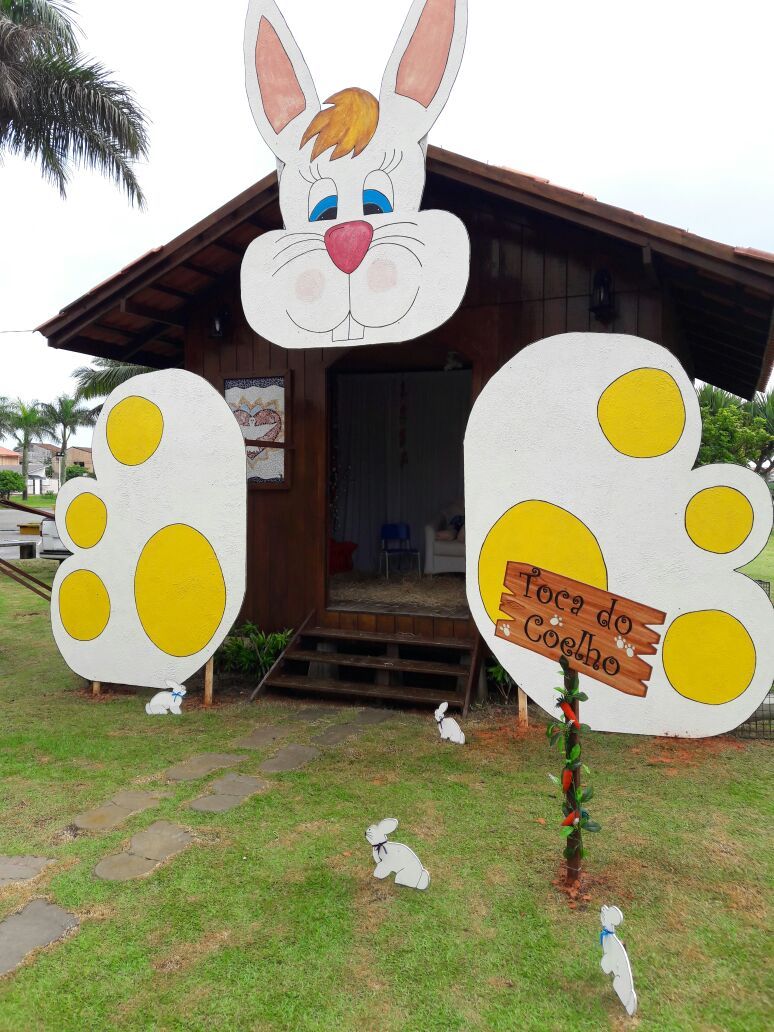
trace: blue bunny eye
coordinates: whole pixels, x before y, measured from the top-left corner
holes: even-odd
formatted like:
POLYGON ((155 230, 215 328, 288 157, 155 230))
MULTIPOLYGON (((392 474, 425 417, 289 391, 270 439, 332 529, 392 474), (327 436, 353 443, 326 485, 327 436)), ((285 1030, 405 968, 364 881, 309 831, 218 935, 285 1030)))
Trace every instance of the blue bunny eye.
POLYGON ((336 219, 338 214, 338 196, 334 194, 324 198, 315 205, 309 216, 309 222, 315 222, 336 219))
POLYGON ((387 214, 393 211, 392 205, 384 193, 375 189, 365 189, 363 192, 363 214, 368 215, 387 214))

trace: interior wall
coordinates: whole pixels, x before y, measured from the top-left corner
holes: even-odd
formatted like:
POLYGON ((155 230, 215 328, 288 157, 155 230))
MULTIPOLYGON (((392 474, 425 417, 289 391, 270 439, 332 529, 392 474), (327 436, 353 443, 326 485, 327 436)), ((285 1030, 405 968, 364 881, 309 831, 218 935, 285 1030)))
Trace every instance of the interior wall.
POLYGON ((380 526, 384 523, 406 522, 410 525, 413 545, 424 552, 424 527, 444 508, 463 495, 463 437, 471 406, 472 380, 470 369, 445 372, 420 372, 357 374, 338 374, 336 381, 336 421, 334 429, 334 477, 331 500, 333 537, 359 544, 353 560, 357 571, 374 571, 378 564, 380 526))

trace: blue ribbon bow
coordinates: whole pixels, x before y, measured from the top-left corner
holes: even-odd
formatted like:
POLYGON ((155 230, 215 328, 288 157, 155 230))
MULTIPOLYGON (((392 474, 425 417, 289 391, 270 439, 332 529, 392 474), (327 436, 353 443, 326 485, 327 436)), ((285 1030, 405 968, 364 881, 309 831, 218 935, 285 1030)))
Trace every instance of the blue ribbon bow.
POLYGON ((600 946, 603 946, 604 940, 606 936, 614 935, 614 932, 611 930, 604 927, 600 933, 600 946))
POLYGON ((180 698, 183 698, 183 692, 178 691, 174 691, 173 690, 172 695, 173 700, 180 698))

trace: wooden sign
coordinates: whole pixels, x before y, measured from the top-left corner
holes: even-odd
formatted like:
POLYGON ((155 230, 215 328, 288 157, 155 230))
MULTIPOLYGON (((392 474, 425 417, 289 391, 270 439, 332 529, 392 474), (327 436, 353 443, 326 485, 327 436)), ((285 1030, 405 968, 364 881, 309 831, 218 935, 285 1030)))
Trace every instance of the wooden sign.
POLYGON ((652 669, 641 657, 655 654, 661 635, 649 625, 662 625, 666 619, 665 613, 595 587, 525 563, 508 562, 500 608, 512 619, 499 619, 496 626, 496 637, 558 661, 563 655, 577 671, 629 695, 645 698, 652 669))

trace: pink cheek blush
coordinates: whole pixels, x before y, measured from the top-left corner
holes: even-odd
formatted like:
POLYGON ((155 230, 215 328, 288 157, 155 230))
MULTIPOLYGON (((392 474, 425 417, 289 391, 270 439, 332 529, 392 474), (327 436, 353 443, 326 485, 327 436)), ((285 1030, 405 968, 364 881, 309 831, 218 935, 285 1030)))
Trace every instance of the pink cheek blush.
POLYGON ((378 258, 372 262, 368 269, 367 276, 369 288, 376 293, 386 292, 393 289, 397 286, 398 278, 397 268, 394 262, 388 259, 378 258))
POLYGON ((295 284, 295 290, 296 296, 300 301, 307 302, 313 302, 319 300, 323 293, 325 285, 325 279, 323 274, 318 270, 306 270, 297 277, 295 284))

